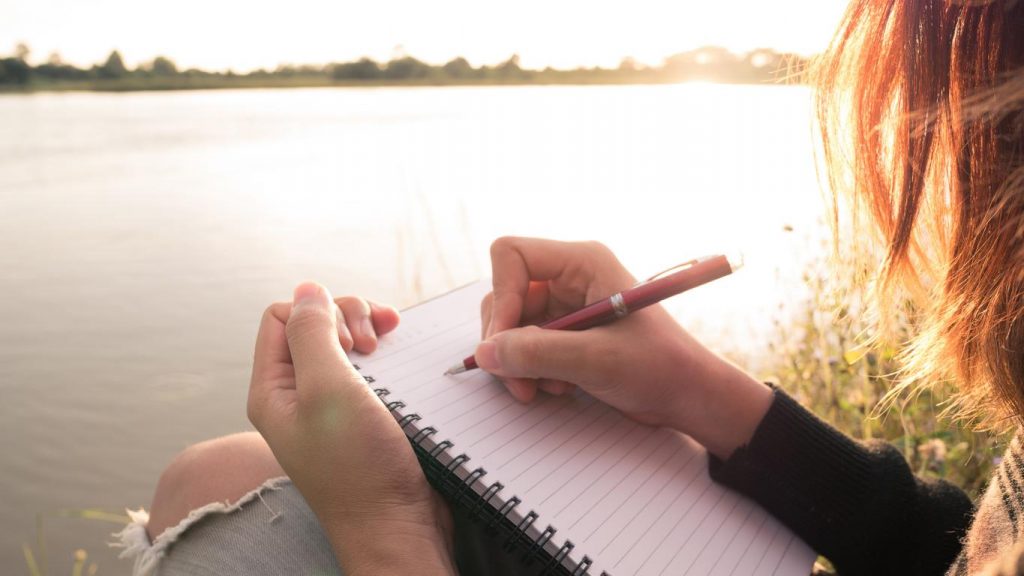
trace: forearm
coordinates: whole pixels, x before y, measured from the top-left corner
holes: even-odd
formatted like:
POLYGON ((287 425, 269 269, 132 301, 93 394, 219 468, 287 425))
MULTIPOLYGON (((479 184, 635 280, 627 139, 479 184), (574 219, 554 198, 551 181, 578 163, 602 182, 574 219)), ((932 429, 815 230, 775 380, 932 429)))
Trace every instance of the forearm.
POLYGON ((696 378, 693 384, 695 389, 694 398, 699 400, 690 411, 687 427, 692 431, 691 436, 700 443, 712 454, 723 459, 729 458, 737 448, 748 444, 772 403, 772 392, 770 388, 735 366, 716 357, 717 362, 706 364, 705 372, 696 378))
POLYGON ((662 408, 665 417, 659 424, 684 432, 702 445, 713 455, 725 460, 738 448, 749 442, 772 403, 772 392, 770 388, 741 369, 707 349, 687 335, 687 340, 675 350, 670 377, 676 380, 665 388, 672 391, 662 408))

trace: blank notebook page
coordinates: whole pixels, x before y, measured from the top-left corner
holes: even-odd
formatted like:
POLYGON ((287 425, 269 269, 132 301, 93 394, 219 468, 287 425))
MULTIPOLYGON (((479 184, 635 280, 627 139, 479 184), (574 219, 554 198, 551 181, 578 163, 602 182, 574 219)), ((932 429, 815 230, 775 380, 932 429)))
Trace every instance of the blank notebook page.
POLYGON ((548 525, 558 530, 551 542, 571 541, 574 545, 566 565, 576 565, 585 555, 594 562, 589 573, 618 576, 647 575, 809 575, 816 553, 754 502, 713 482, 709 477, 705 450, 685 435, 636 423, 581 392, 558 397, 542 393, 530 404, 517 403, 498 380, 480 370, 444 377, 444 370, 473 352, 480 338, 479 302, 490 289, 489 282, 477 282, 403 312, 399 329, 382 338, 377 353, 354 356, 362 371, 391 392, 387 400, 402 400, 405 414, 420 414, 419 429, 430 425, 438 430, 434 438, 453 442, 449 454, 465 454, 470 458, 458 475, 464 479, 470 470, 481 466, 488 474, 472 488, 481 494, 491 482, 502 482, 502 498, 519 497, 518 517, 531 510, 539 515, 531 535, 548 525))

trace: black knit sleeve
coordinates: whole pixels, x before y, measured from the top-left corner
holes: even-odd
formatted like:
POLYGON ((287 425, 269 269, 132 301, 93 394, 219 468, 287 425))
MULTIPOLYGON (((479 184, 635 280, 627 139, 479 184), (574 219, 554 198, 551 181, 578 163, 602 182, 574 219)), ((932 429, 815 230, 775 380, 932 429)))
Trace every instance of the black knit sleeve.
POLYGON ((840 575, 943 574, 958 554, 972 516, 972 503, 962 491, 947 482, 917 478, 899 451, 884 442, 858 443, 814 416, 786 394, 775 389, 773 403, 748 445, 737 449, 727 461, 710 457, 710 477, 756 500, 832 563, 840 575))

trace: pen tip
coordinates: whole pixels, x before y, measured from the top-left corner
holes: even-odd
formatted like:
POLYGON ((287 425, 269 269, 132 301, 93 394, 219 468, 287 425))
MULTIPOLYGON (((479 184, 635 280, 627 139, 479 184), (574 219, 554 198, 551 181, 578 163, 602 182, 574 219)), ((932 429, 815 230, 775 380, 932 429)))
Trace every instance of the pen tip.
POLYGON ((734 252, 725 256, 731 268, 732 272, 736 272, 743 267, 745 263, 744 256, 742 252, 734 252))
POLYGON ((458 374, 466 371, 464 364, 459 364, 452 367, 445 371, 444 375, 447 376, 458 374))

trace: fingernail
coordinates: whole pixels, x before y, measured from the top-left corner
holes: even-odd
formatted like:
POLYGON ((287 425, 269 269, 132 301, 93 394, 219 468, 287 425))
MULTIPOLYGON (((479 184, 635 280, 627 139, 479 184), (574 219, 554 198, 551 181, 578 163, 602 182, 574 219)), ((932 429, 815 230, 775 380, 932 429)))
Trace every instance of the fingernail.
POLYGON ((500 370, 500 364, 497 355, 497 347, 496 342, 488 340, 479 344, 474 354, 477 365, 482 369, 489 371, 500 370))
POLYGON ((310 282, 304 282, 295 288, 293 296, 293 301, 294 305, 299 305, 311 301, 318 293, 320 289, 316 283, 310 282))

